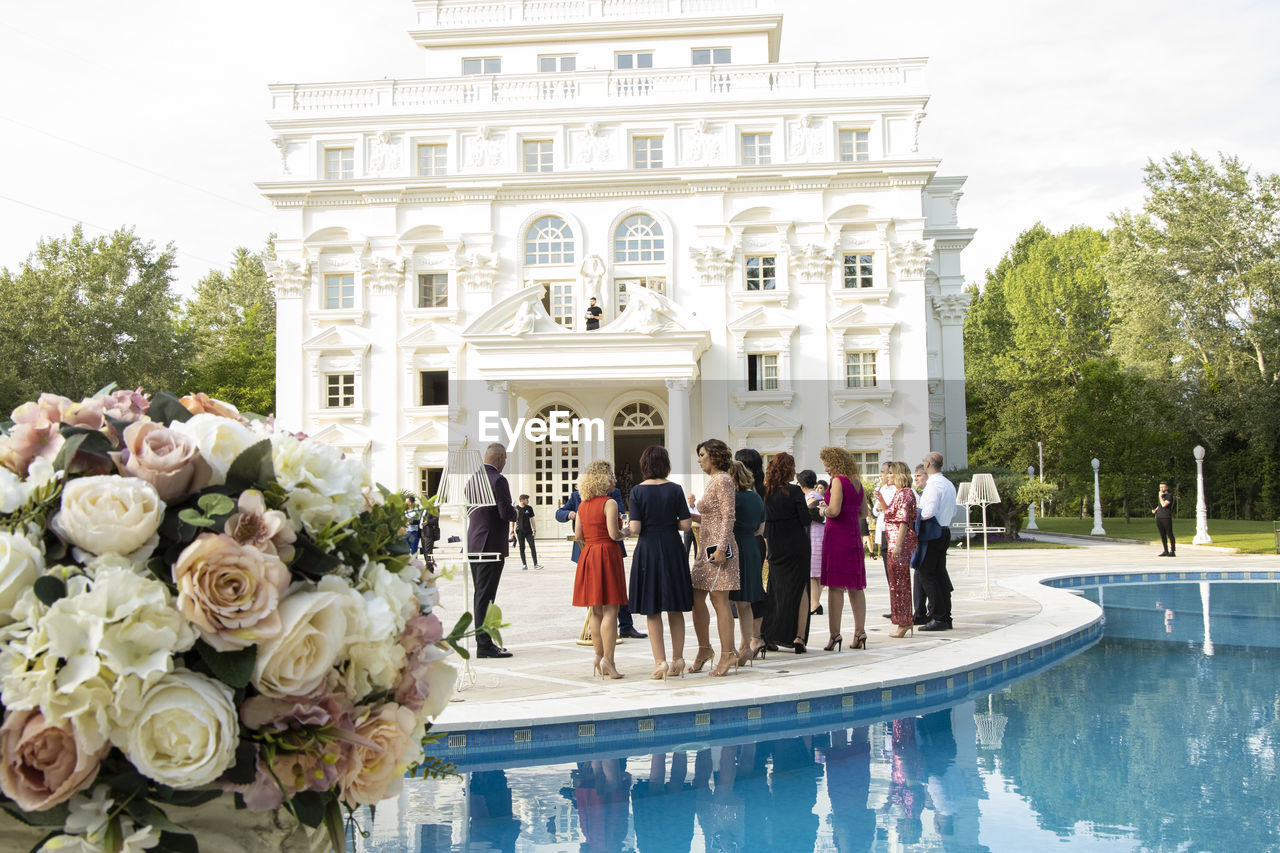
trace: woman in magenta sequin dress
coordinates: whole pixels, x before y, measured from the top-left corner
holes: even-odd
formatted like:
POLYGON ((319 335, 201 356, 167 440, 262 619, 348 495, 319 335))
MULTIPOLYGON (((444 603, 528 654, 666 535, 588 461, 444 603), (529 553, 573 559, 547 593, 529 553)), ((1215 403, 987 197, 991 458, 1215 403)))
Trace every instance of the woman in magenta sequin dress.
POLYGON ((830 637, 826 650, 836 649, 842 644, 841 625, 845 591, 848 591, 855 624, 851 648, 865 648, 865 597, 866 579, 860 520, 869 510, 852 455, 841 447, 825 447, 819 455, 832 482, 826 505, 822 557, 821 581, 828 589, 828 614, 830 637))

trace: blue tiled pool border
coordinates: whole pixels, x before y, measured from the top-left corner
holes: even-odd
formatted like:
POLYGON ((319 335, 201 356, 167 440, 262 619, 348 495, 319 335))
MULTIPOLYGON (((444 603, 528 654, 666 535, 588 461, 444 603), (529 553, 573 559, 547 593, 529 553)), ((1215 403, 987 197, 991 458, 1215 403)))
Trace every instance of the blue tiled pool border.
POLYGON ((1080 574, 1044 579, 1041 583, 1052 588, 1067 589, 1108 585, 1172 582, 1189 582, 1212 581, 1218 582, 1241 581, 1248 582, 1280 580, 1280 570, 1186 570, 1182 571, 1157 571, 1080 574))

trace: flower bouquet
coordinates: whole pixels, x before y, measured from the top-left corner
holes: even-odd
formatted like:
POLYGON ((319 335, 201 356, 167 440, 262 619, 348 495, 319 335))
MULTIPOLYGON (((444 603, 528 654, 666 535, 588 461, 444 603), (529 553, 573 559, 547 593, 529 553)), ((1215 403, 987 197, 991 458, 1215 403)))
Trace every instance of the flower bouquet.
POLYGON ((452 769, 426 756, 427 729, 453 692, 457 673, 445 660, 471 622, 467 613, 448 637, 431 609, 436 600, 433 576, 398 536, 405 508, 401 496, 370 483, 363 465, 333 449, 207 397, 106 389, 78 403, 49 393, 16 409, 0 437, 0 808, 38 833, 33 850, 197 850, 196 838, 175 814, 213 803, 269 814, 290 833, 309 826, 308 843, 324 838, 340 851, 353 810, 396 794, 407 770, 437 775, 452 769))

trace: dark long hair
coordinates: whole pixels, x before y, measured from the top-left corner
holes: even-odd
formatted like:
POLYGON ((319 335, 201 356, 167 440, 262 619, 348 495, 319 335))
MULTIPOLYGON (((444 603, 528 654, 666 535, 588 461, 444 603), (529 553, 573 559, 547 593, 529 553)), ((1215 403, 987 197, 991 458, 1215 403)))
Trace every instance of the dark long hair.
POLYGON ((734 458, 742 463, 754 478, 753 488, 763 499, 765 495, 764 486, 765 476, 762 456, 757 450, 750 448, 741 448, 734 454, 734 458))

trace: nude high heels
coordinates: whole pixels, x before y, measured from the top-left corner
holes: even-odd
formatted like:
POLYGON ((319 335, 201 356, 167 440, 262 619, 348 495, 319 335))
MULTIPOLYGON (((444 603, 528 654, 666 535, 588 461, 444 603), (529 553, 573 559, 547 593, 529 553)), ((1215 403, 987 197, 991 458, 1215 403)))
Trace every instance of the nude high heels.
POLYGON ((702 669, 714 656, 714 652, 713 648, 700 646, 692 664, 689 668, 689 673, 699 673, 702 669))
POLYGON ((900 639, 909 636, 913 636, 914 630, 914 626, 908 625, 906 626, 900 626, 897 631, 889 634, 888 636, 895 639, 900 639))
POLYGON ((732 667, 735 674, 739 666, 739 658, 736 650, 730 649, 721 656, 715 668, 710 672, 710 676, 715 677, 719 677, 727 675, 732 667))
POLYGON ((670 665, 665 661, 664 661, 657 664, 650 677, 651 680, 661 680, 665 682, 668 676, 670 665))
POLYGON ((669 673, 670 677, 677 677, 682 678, 684 674, 686 666, 685 660, 682 658, 675 658, 670 662, 669 673))
POLYGON ((599 666, 601 673, 611 679, 620 679, 625 676, 618 672, 612 660, 608 658, 602 658, 599 666))

